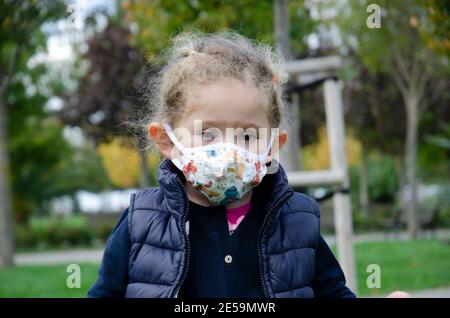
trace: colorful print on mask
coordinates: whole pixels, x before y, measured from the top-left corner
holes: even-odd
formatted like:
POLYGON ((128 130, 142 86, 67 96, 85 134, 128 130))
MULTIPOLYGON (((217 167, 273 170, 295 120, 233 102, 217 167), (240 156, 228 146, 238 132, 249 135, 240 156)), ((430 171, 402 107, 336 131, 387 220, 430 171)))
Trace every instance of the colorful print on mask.
POLYGON ((204 195, 212 205, 221 205, 238 200, 250 191, 254 187, 260 184, 267 171, 266 163, 269 151, 273 141, 274 136, 272 136, 268 146, 263 154, 256 154, 232 143, 216 143, 204 146, 194 147, 186 147, 181 144, 174 134, 171 127, 164 123, 167 134, 174 144, 182 153, 181 157, 171 159, 175 166, 182 171, 187 180, 196 190, 204 195))

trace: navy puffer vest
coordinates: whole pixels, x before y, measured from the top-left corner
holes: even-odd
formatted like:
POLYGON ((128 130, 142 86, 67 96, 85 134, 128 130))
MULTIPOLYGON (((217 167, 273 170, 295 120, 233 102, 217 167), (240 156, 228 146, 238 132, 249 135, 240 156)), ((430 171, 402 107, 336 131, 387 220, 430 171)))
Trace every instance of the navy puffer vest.
MULTIPOLYGON (((129 283, 126 289, 125 297, 176 297, 186 276, 189 265, 189 242, 187 220, 189 206, 183 184, 184 178, 180 171, 168 160, 164 160, 158 169, 159 188, 143 189, 132 195, 130 202, 128 224, 130 233, 131 249, 129 260, 129 283)), ((264 184, 270 188, 264 219, 258 244, 259 268, 263 289, 266 297, 315 297, 311 284, 314 276, 315 262, 315 254, 319 240, 319 208, 316 202, 307 196, 293 191, 288 185, 287 177, 280 164, 277 173, 266 175, 259 187, 264 184)))

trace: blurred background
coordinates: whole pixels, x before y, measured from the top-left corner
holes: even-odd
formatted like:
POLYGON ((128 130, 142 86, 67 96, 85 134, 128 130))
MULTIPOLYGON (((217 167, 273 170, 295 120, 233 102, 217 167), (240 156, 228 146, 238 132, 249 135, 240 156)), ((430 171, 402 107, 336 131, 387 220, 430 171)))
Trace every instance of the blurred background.
MULTIPOLYGON (((380 1, 354 0, 263 0, 109 1, 105 0, 47 1, 21 1, 1 0, 0 5, 0 244, 1 250, 0 297, 83 297, 95 279, 105 242, 121 213, 128 205, 130 194, 140 187, 157 186, 156 171, 161 158, 158 153, 138 151, 142 141, 126 123, 138 119, 145 107, 144 93, 149 77, 162 65, 157 55, 169 45, 171 37, 181 32, 232 30, 256 40, 279 47, 288 61, 340 55, 344 64, 335 75, 340 79, 345 119, 345 142, 349 168, 358 291, 359 296, 382 296, 398 288, 421 296, 450 298, 450 2, 443 0, 380 1), (68 288, 66 267, 73 263, 79 264, 81 271, 81 288, 68 288), (378 264, 381 269, 381 288, 368 288, 368 264, 378 264)), ((286 88, 287 98, 298 110, 293 121, 297 123, 295 135, 299 145, 294 170, 308 171, 329 169, 330 165, 322 85, 297 85, 291 81, 286 88)), ((320 200, 322 232, 335 251, 333 205, 328 194, 336 190, 332 187, 303 187, 298 189, 320 200)))

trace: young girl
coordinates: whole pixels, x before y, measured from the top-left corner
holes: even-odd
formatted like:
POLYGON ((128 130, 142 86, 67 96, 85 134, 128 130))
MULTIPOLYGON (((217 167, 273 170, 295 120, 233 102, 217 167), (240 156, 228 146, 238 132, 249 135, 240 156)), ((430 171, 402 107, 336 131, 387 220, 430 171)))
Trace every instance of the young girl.
POLYGON ((285 77, 281 69, 283 61, 267 47, 256 44, 237 34, 222 33, 206 35, 181 35, 175 38, 169 59, 152 89, 152 108, 156 110, 146 128, 149 137, 165 159, 158 168, 159 187, 140 190, 131 197, 129 208, 122 215, 107 242, 97 280, 87 294, 91 297, 356 297, 346 286, 343 272, 319 231, 319 206, 314 200, 291 189, 284 171, 275 158, 287 139, 287 132, 279 129, 283 113, 282 84, 285 77))

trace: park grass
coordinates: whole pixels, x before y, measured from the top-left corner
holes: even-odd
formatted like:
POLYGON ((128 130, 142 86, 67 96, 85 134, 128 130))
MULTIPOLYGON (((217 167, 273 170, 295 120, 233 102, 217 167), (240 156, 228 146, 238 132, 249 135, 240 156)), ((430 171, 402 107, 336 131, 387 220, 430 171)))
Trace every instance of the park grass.
MULTIPOLYGON (((358 295, 363 296, 374 296, 384 294, 396 290, 405 290, 409 291, 444 286, 450 286, 450 245, 446 242, 435 240, 418 240, 414 241, 384 242, 356 243, 356 250, 358 277, 358 295), (370 289, 365 285, 369 274, 365 270, 369 264, 378 264, 381 269, 381 289, 370 289)), ((98 264, 84 263, 79 264, 81 272, 81 288, 69 289, 66 285, 66 280, 69 274, 66 270, 66 264, 56 265, 22 266, 6 269, 0 269, 0 297, 85 297, 88 289, 97 278, 98 264)))
POLYGON ((358 293, 362 296, 374 296, 391 292, 395 290, 404 290, 408 291, 445 286, 450 286, 450 246, 449 242, 437 240, 418 240, 414 241, 380 242, 362 243, 356 245, 356 251, 358 278, 358 293), (366 272, 368 264, 376 264, 380 266, 381 272, 381 289, 369 289, 366 284, 367 279, 370 274, 366 272))
POLYGON ((80 288, 67 288, 66 281, 70 273, 66 273, 67 264, 25 266, 19 266, 0 270, 0 297, 35 297, 68 298, 85 297, 88 289, 97 278, 98 268, 98 264, 94 263, 85 263, 79 264, 81 276, 80 288))

